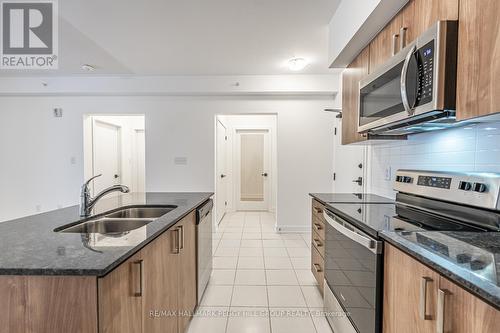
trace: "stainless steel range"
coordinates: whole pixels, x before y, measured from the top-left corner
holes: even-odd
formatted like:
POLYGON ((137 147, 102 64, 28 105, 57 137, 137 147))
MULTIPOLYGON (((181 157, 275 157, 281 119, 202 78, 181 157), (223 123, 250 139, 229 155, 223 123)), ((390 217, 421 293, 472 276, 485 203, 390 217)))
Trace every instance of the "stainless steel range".
MULTIPOLYGON (((408 170, 398 170, 394 187, 397 192, 395 204, 362 202, 354 203, 329 203, 324 213, 326 221, 325 268, 325 307, 328 312, 334 312, 327 319, 335 332, 350 333, 367 333, 382 332, 383 243, 378 233, 385 230, 401 232, 429 230, 461 232, 473 231, 478 232, 500 231, 500 174, 486 173, 454 173, 408 170)), ((436 239, 423 240, 431 246, 436 239)))

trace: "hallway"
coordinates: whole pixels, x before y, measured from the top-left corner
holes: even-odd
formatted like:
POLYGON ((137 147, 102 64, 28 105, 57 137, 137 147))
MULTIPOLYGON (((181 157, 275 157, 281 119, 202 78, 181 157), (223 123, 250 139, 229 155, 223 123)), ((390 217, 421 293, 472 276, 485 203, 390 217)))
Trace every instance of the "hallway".
POLYGON ((189 333, 299 333, 331 333, 328 323, 322 315, 323 300, 316 286, 316 282, 310 270, 310 234, 279 234, 274 231, 275 219, 271 213, 263 212, 237 212, 228 214, 223 219, 217 232, 213 234, 214 270, 209 284, 197 313, 190 326, 189 333))

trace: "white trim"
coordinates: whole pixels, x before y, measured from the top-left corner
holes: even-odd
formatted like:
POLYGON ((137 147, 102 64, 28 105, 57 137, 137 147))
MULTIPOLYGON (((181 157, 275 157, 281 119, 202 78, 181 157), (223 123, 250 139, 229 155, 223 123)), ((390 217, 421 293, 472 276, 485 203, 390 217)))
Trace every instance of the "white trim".
POLYGON ((309 224, 305 225, 298 226, 292 225, 276 225, 274 230, 278 233, 307 233, 311 232, 311 226, 309 224))

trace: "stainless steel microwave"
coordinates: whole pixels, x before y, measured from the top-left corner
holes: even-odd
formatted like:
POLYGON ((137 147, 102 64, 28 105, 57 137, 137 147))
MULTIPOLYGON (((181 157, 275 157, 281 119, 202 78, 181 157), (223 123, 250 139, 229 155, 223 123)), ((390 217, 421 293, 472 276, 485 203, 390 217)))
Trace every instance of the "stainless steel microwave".
POLYGON ((458 25, 458 21, 438 21, 428 30, 394 56, 384 64, 361 80, 359 86, 360 91, 358 132, 369 132, 375 134, 398 135, 422 132, 455 125, 458 25))

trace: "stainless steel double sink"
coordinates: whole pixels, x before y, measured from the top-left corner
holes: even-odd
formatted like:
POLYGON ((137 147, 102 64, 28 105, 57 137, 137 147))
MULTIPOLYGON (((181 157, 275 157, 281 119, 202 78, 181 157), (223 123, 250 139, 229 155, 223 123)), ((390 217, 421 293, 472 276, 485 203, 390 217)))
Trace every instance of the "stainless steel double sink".
POLYGON ((144 226, 158 218, 168 213, 178 207, 173 205, 163 205, 159 206, 141 206, 129 207, 114 211, 94 219, 89 220, 60 227, 54 230, 55 232, 70 233, 81 233, 86 234, 90 233, 109 234, 121 234, 144 226))

